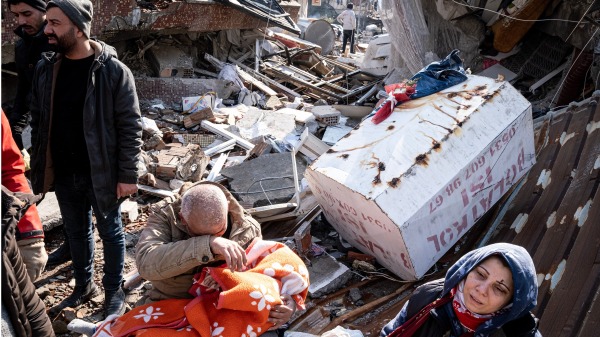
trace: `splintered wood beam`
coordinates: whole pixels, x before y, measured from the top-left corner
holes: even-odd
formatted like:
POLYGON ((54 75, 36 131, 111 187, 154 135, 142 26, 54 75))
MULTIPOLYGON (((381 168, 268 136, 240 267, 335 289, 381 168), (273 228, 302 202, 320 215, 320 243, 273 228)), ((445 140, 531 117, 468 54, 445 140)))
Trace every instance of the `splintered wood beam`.
POLYGON ((237 65, 242 69, 250 74, 256 78, 266 82, 267 83, 280 90, 289 97, 293 100, 294 97, 302 97, 300 94, 289 88, 288 88, 274 80, 262 74, 254 72, 254 70, 232 58, 233 57, 229 57, 228 60, 233 63, 237 65))
POLYGON ((343 315, 336 318, 329 323, 326 327, 322 329, 319 335, 334 328, 339 325, 341 325, 349 320, 354 319, 366 313, 371 311, 385 303, 389 301, 393 298, 398 296, 412 286, 414 282, 411 282, 404 285, 399 288, 394 292, 364 305, 343 315))
POLYGON ((276 69, 272 68, 268 68, 264 71, 271 73, 273 76, 278 77, 296 85, 302 86, 314 91, 324 94, 339 100, 343 100, 343 97, 333 92, 316 86, 303 80, 299 79, 287 74, 283 73, 276 69))
POLYGON ((275 96, 278 94, 275 91, 263 83, 252 76, 252 75, 240 68, 238 68, 238 73, 242 79, 243 80, 249 83, 257 88, 268 96, 275 96))
POLYGON ((206 61, 207 61, 213 65, 216 69, 220 71, 223 68, 224 64, 225 63, 219 60, 213 56, 207 53, 205 53, 204 57, 206 61))

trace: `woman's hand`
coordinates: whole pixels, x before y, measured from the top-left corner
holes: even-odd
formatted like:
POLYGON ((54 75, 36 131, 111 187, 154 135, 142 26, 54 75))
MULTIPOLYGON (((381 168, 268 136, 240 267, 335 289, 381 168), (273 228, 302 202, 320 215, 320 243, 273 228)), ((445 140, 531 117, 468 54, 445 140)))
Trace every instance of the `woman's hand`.
POLYGON ((284 324, 288 322, 295 311, 296 303, 290 295, 282 295, 281 297, 283 304, 275 306, 270 312, 269 316, 268 321, 274 325, 268 330, 275 330, 279 328, 284 324))

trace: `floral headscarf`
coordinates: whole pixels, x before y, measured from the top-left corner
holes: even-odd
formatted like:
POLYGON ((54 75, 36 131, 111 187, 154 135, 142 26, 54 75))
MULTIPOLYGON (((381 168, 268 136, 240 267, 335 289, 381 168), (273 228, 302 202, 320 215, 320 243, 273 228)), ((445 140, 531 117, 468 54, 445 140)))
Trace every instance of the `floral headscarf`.
POLYGON ((446 295, 460 284, 466 277, 470 271, 486 259, 492 255, 497 255, 506 261, 512 273, 514 290, 511 305, 505 308, 493 315, 476 329, 474 336, 486 336, 488 335, 506 323, 527 314, 537 303, 537 296, 538 292, 535 268, 530 255, 524 248, 516 245, 505 243, 497 243, 474 250, 466 254, 449 269, 446 275, 442 296, 446 295))

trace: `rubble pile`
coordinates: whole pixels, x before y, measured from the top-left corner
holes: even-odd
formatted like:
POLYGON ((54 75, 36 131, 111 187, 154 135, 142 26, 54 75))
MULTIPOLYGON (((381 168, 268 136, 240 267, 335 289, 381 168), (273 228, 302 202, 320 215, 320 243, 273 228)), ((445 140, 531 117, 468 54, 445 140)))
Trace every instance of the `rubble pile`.
MULTIPOLYGON (((437 18, 455 12, 431 9, 435 1, 424 2, 425 16, 419 16, 431 32, 463 50, 462 60, 481 76, 468 75, 470 80, 454 92, 436 93, 401 106, 383 129, 378 123, 360 124, 386 102, 394 108, 399 103, 385 86, 402 82, 423 65, 439 60, 447 45, 433 38, 427 53, 398 53, 398 39, 406 45, 422 44, 406 34, 381 34, 386 16, 374 8, 376 2, 367 1, 357 11, 360 36, 356 55, 339 54, 342 27, 331 21, 344 7, 343 3, 309 6, 309 13, 331 13, 319 20, 298 19, 303 35, 289 33, 298 27, 285 13, 270 17, 292 23, 256 25, 244 18, 245 27, 206 31, 202 29, 186 30, 174 23, 163 31, 130 35, 111 41, 136 78, 143 128, 143 141, 138 194, 121 205, 126 237, 125 289, 130 310, 152 285, 140 278, 135 266, 135 245, 147 219, 149 206, 165 197, 175 196, 184 184, 206 180, 223 184, 262 226, 263 238, 286 243, 308 263, 311 282, 306 312, 296 312, 289 327, 290 336, 303 331, 303 337, 322 334, 363 336, 358 330, 338 331, 343 323, 354 322, 364 331, 377 332, 385 323, 382 319, 398 312, 413 284, 441 276, 451 254, 470 247, 462 237, 521 179, 535 163, 534 144, 530 141, 532 102, 534 115, 548 112, 545 106, 569 61, 572 46, 538 34, 540 42, 533 47, 530 39, 506 53, 487 54, 481 23, 466 14, 456 12, 450 21, 437 18), (545 55, 553 61, 537 74, 532 70, 545 55), (519 119, 495 120, 510 115, 502 110, 519 111, 519 119), (520 47, 527 53, 527 63, 518 59, 520 47), (415 58, 411 70, 408 56, 415 58)), ((46 307, 52 307, 69 294, 74 283, 68 263, 46 270, 36 285, 46 307)), ((65 325, 76 317, 96 322, 103 319, 100 309, 104 299, 99 297, 76 309, 63 311, 52 323, 58 336, 71 336, 65 325)), ((165 15, 188 2, 139 0, 142 18, 165 15)), ((60 216, 52 205, 54 213, 44 218, 48 252, 58 247, 60 216)), ((96 237, 95 276, 99 284, 103 266, 102 242, 96 237)), ((389 1, 398 11, 407 9, 400 3, 389 1)), ((255 12, 258 7, 239 5, 255 12)))

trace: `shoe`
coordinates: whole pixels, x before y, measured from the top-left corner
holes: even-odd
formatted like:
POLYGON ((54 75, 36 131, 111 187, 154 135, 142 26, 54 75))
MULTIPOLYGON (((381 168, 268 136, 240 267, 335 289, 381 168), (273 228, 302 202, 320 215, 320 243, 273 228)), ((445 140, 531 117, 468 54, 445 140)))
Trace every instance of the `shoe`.
POLYGON ((60 247, 48 255, 48 260, 46 264, 46 266, 53 266, 61 264, 71 260, 70 246, 69 245, 67 241, 65 241, 60 247))
POLYGON ((124 314, 126 310, 125 301, 125 294, 122 288, 120 287, 115 291, 107 291, 105 295, 105 299, 104 308, 105 318, 111 315, 115 315, 120 316, 124 314))
POLYGON ((56 317, 63 309, 68 307, 75 308, 87 302, 92 298, 96 296, 98 288, 94 282, 91 281, 83 286, 76 285, 74 289, 72 294, 57 305, 49 310, 49 315, 52 317, 56 317))

